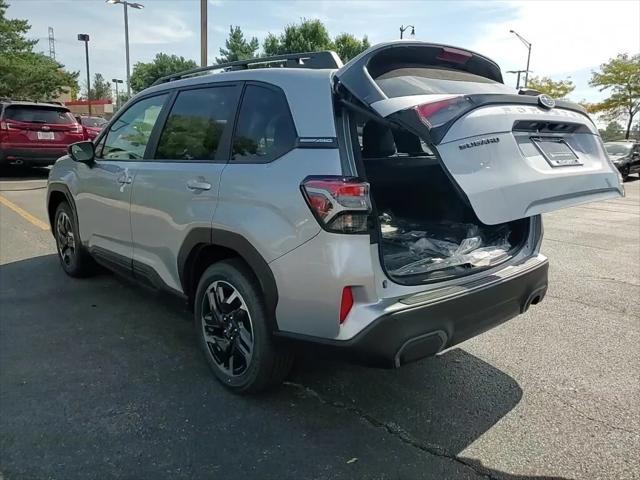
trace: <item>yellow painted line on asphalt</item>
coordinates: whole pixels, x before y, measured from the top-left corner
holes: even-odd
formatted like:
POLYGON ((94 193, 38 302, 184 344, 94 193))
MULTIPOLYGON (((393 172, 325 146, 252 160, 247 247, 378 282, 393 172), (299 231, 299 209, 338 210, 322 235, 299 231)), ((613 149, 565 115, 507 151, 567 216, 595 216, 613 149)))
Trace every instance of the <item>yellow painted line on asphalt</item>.
POLYGON ((30 213, 9 200, 5 196, 0 195, 0 204, 1 204, 13 211, 32 224, 39 228, 43 230, 48 230, 50 229, 49 225, 36 217, 30 213))

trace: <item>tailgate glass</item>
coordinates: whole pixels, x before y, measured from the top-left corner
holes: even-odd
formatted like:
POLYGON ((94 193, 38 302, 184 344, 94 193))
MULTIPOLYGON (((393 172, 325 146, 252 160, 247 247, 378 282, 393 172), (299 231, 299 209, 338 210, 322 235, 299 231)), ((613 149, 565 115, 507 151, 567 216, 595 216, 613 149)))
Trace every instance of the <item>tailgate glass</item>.
POLYGON ((50 107, 30 106, 8 106, 5 111, 5 119, 19 122, 43 124, 60 124, 65 125, 70 124, 74 124, 75 120, 68 110, 60 108, 60 109, 50 107))
POLYGON ((484 77, 463 71, 440 68, 420 67, 422 68, 401 68, 389 71, 374 79, 386 96, 391 98, 415 95, 434 94, 498 94, 503 93, 512 94, 517 93, 512 88, 484 77))

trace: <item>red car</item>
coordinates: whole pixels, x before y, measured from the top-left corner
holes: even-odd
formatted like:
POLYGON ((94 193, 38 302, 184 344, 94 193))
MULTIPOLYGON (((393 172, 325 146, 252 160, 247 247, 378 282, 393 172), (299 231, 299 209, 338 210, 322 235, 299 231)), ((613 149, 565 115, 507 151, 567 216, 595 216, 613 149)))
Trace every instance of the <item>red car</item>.
POLYGON ((98 135, 107 123, 105 119, 100 117, 86 116, 80 116, 75 119, 82 125, 86 140, 94 140, 98 135))
POLYGON ((14 101, 1 101, 0 106, 0 165, 12 164, 19 165, 37 165, 41 166, 53 164, 60 157, 66 154, 68 145, 85 139, 83 128, 66 107, 57 104, 14 101))

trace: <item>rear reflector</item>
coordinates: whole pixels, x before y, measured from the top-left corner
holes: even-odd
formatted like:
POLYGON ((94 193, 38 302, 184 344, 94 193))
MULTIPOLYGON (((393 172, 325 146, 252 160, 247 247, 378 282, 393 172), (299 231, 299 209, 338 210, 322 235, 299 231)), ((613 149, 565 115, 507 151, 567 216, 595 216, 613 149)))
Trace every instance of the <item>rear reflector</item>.
POLYGON ((467 110, 472 102, 469 98, 461 95, 457 95, 446 99, 434 102, 427 103, 419 105, 414 108, 420 119, 423 124, 430 128, 436 128, 459 116, 462 111, 467 110))
POLYGON ((353 296, 351 287, 344 287, 342 292, 340 308, 340 312, 339 321, 342 326, 351 309, 353 305, 353 296))
POLYGON ((324 177, 308 177, 301 185, 302 192, 314 215, 322 227, 329 231, 337 233, 366 233, 368 224, 368 218, 371 211, 371 203, 369 195, 369 184, 352 177, 328 176, 324 177))

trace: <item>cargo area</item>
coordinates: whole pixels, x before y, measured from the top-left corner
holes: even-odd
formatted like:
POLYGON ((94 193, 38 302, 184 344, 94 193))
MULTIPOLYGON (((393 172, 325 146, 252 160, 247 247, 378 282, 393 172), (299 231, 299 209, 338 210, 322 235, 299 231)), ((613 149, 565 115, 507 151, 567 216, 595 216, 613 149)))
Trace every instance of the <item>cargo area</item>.
POLYGON ((362 162, 366 179, 370 183, 379 237, 381 260, 388 275, 396 282, 406 284, 419 284, 467 274, 502 263, 512 257, 525 242, 529 229, 529 219, 523 219, 496 225, 486 225, 480 222, 462 195, 458 191, 426 144, 406 130, 393 129, 372 120, 359 123, 358 132, 362 162))

